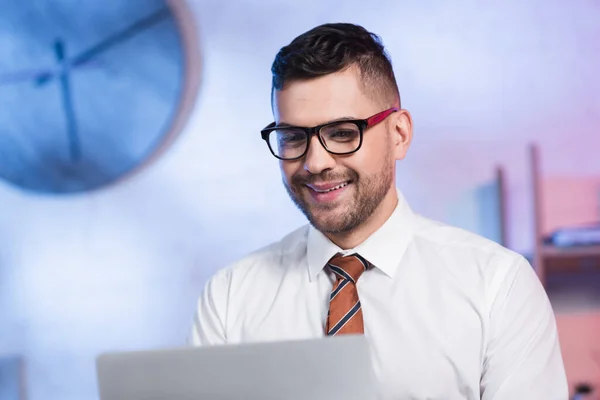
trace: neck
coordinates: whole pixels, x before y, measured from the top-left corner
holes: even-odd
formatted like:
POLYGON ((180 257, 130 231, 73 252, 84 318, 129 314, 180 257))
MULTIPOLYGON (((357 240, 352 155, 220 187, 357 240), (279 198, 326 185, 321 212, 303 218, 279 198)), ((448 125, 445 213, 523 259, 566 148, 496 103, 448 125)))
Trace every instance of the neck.
POLYGON ((339 234, 334 234, 326 233, 325 235, 335 244, 343 250, 354 248, 362 243, 382 226, 388 219, 394 211, 398 203, 398 195, 394 186, 386 195, 381 203, 370 217, 360 225, 351 231, 339 234))

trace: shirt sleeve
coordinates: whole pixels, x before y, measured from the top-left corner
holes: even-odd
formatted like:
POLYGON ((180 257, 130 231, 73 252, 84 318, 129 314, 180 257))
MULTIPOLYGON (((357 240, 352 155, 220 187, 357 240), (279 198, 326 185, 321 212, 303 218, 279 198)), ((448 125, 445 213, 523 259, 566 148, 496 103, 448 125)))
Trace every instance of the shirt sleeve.
POLYGON ((192 327, 192 331, 190 336, 189 341, 192 346, 198 346, 224 344, 227 342, 226 324, 230 281, 230 270, 221 270, 216 273, 206 284, 197 304, 192 327))
POLYGON ((555 318, 550 302, 544 289, 531 266, 524 258, 520 257, 501 279, 496 295, 491 303, 489 327, 481 381, 481 400, 512 400, 516 399, 539 400, 568 400, 568 387, 559 343, 555 318))

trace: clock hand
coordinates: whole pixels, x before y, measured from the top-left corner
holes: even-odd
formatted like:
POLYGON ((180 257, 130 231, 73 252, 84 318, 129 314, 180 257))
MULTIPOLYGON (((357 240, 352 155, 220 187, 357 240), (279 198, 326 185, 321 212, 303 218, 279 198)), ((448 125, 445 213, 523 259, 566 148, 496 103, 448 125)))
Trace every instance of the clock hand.
MULTIPOLYGON (((143 19, 136 22, 123 30, 112 35, 76 56, 69 61, 65 60, 64 64, 68 64, 72 67, 78 67, 89 64, 95 64, 92 58, 118 43, 126 40, 133 36, 137 33, 158 23, 168 16, 169 12, 168 8, 163 8, 143 19)), ((0 75, 0 85, 15 83, 30 79, 33 74, 37 85, 43 85, 49 82, 57 76, 59 72, 50 69, 45 71, 43 70, 38 73, 31 71, 23 71, 0 75)))
POLYGON ((24 81, 38 80, 45 77, 54 75, 58 71, 54 68, 46 68, 48 69, 32 70, 23 70, 16 72, 5 73, 0 75, 0 85, 5 85, 9 84, 20 83, 24 81))
MULTIPOLYGON (((52 70, 46 72, 38 74, 35 78, 35 84, 38 86, 42 86, 53 80, 57 75, 59 75, 63 68, 59 67, 52 70)), ((93 60, 89 60, 91 61, 85 63, 79 64, 79 67, 85 67, 92 66, 92 67, 102 65, 98 62, 93 60)), ((73 69, 72 61, 65 60, 63 64, 68 65, 69 69, 73 69)))
POLYGON ((72 65, 77 66, 88 61, 92 58, 120 42, 124 41, 135 35, 137 33, 156 24, 161 21, 169 15, 169 11, 167 8, 163 8, 143 19, 136 22, 123 30, 112 35, 88 49, 84 51, 72 59, 72 65))
POLYGON ((81 154, 80 142, 78 137, 75 114, 73 106, 72 95, 70 84, 70 66, 66 60, 65 47, 63 41, 57 40, 54 47, 57 60, 63 67, 63 68, 59 76, 61 87, 61 92, 67 127, 67 131, 69 142, 69 151, 72 162, 79 161, 81 154))
MULTIPOLYGON (((36 85, 43 85, 55 78, 55 76, 60 74, 61 67, 50 67, 43 69, 26 69, 16 72, 12 72, 0 74, 0 85, 16 84, 34 80, 36 85)), ((88 63, 78 65, 81 67, 94 67, 101 66, 100 62, 91 59, 88 63)))

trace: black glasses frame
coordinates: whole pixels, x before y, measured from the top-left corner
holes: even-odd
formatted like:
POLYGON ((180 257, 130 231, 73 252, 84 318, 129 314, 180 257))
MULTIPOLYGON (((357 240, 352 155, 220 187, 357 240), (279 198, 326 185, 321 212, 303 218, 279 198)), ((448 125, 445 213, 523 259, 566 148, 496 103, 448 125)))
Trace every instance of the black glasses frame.
POLYGON ((312 136, 316 135, 319 141, 326 151, 335 155, 348 155, 356 152, 361 148, 363 140, 363 134, 365 130, 374 126, 381 122, 393 113, 399 111, 399 108, 394 107, 376 114, 366 119, 362 119, 342 120, 330 122, 312 127, 288 126, 277 126, 275 121, 260 131, 262 139, 266 141, 268 147, 273 156, 281 160, 288 161, 297 160, 304 157, 308 151, 311 142, 312 136), (324 140, 320 134, 321 128, 342 123, 353 123, 359 128, 359 143, 356 149, 348 152, 334 152, 328 149, 324 140), (307 137, 307 144, 303 153, 297 157, 291 158, 284 158, 277 155, 271 145, 269 139, 270 133, 279 129, 298 129, 304 131, 307 137))

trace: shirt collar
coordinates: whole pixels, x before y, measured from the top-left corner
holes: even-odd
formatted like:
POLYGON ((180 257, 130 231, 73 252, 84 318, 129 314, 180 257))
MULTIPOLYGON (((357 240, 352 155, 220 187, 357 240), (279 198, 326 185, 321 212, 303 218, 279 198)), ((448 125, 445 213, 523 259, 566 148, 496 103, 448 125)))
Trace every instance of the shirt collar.
POLYGON ((366 240, 353 249, 343 250, 329 240, 326 236, 311 225, 309 229, 307 240, 307 260, 309 277, 311 281, 315 280, 328 261, 337 253, 347 254, 358 253, 389 277, 393 276, 412 238, 415 226, 413 212, 399 190, 397 190, 398 196, 398 203, 392 214, 385 223, 366 240))

